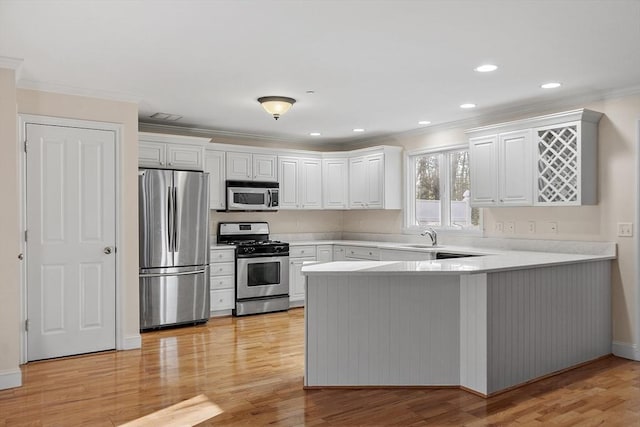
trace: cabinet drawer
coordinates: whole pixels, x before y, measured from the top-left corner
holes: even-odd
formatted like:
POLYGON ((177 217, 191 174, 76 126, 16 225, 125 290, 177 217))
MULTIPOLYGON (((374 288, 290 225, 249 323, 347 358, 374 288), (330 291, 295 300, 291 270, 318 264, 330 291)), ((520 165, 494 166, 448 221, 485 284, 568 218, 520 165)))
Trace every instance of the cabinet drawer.
POLYGON ((228 290, 212 290, 210 293, 210 311, 214 311, 225 310, 233 309, 235 304, 235 293, 233 289, 228 290))
POLYGON ((219 289, 235 289, 235 276, 211 276, 210 279, 210 290, 219 289))
POLYGON ((346 258, 351 259, 360 259, 375 260, 379 260, 380 255, 379 253, 379 249, 375 248, 367 247, 356 247, 348 246, 345 250, 345 254, 346 258))
POLYGON ((234 250, 224 249, 220 250, 216 249, 210 251, 210 263, 223 262, 234 262, 234 250))
POLYGON ((226 262, 224 263, 214 263, 210 264, 210 276, 220 276, 235 275, 235 262, 226 262))
POLYGON ((301 257, 316 257, 316 250, 315 246, 307 245, 309 246, 290 246, 290 258, 301 257))

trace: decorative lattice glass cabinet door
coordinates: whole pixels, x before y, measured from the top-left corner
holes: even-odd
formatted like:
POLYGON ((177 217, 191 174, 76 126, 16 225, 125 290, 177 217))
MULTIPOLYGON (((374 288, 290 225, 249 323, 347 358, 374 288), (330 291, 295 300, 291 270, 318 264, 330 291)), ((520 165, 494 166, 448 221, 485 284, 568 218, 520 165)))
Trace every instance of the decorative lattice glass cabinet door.
POLYGON ((578 138, 579 127, 577 123, 557 127, 537 129, 537 197, 536 202, 540 204, 573 205, 579 204, 580 176, 580 160, 578 138))
POLYGON ((597 126, 583 121, 578 121, 536 128, 534 134, 535 141, 534 170, 536 175, 534 204, 542 206, 558 206, 596 204, 597 160, 597 126))

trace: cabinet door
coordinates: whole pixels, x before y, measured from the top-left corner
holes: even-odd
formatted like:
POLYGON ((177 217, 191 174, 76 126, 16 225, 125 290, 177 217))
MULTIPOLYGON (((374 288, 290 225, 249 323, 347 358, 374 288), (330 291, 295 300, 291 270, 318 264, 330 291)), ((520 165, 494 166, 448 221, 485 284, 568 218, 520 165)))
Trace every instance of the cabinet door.
POLYGON ((306 258, 300 258, 290 259, 290 266, 289 270, 290 278, 290 301, 300 301, 305 299, 305 278, 301 271, 304 261, 314 261, 315 259, 311 257, 306 258))
POLYGON ((206 150, 205 154, 204 171, 209 173, 209 203, 210 209, 225 209, 226 205, 225 182, 225 153, 221 151, 206 150))
POLYGON ((321 159, 301 159, 300 162, 299 196, 302 209, 318 209, 322 208, 322 174, 321 159))
POLYGON ((365 203, 365 207, 371 209, 380 209, 384 207, 383 199, 384 195, 384 154, 377 154, 366 157, 366 176, 367 190, 365 203))
POLYGON ((252 155, 249 153, 227 152, 226 155, 226 180, 252 180, 252 155))
POLYGON ((493 135, 485 137, 470 138, 470 165, 471 187, 471 206, 493 206, 497 204, 497 135, 493 135))
POLYGON ((138 147, 138 163, 140 167, 164 167, 166 162, 166 144, 140 141, 138 147))
POLYGON ((530 130, 525 130, 500 134, 498 139, 499 149, 498 191, 499 203, 502 205, 525 206, 532 204, 532 195, 533 191, 532 178, 532 159, 531 136, 530 130))
POLYGON ((316 260, 319 262, 331 262, 333 259, 333 249, 332 245, 318 245, 316 251, 316 260))
POLYGON ((324 159, 322 170, 323 192, 323 207, 329 209, 346 209, 348 205, 348 191, 349 187, 348 166, 348 159, 324 159))
POLYGON ((266 181, 275 182, 278 180, 277 169, 277 156, 273 155, 257 154, 253 154, 253 181, 266 181))
POLYGON ((203 147, 191 146, 187 146, 176 144, 167 144, 167 162, 166 166, 169 168, 182 169, 203 170, 203 159, 204 151, 203 147))
POLYGON ((344 246, 334 246, 333 249, 333 261, 342 261, 346 260, 346 250, 344 246))
POLYGON ((365 201, 367 198, 367 175, 366 160, 364 157, 350 158, 349 167, 349 207, 352 209, 361 209, 365 207, 365 201))
POLYGON ((296 209, 299 207, 298 188, 298 176, 299 162, 297 158, 283 157, 279 157, 279 174, 280 178, 279 199, 279 209, 296 209))

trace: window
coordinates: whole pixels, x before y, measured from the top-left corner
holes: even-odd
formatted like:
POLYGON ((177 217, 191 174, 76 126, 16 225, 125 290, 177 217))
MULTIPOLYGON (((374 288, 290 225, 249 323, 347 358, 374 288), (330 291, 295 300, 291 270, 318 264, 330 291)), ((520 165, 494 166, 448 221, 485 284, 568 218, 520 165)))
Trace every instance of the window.
POLYGON ((470 188, 469 151, 467 145, 438 151, 427 151, 413 152, 408 155, 407 169, 406 228, 438 227, 443 228, 480 230, 480 209, 470 207, 470 188))

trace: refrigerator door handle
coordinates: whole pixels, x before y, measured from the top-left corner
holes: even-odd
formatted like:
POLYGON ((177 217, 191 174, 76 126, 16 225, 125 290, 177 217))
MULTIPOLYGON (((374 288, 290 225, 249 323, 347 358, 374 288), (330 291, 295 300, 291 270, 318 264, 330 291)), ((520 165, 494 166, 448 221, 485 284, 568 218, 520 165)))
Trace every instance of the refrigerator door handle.
POLYGON ((169 252, 173 252, 174 243, 173 240, 174 231, 173 229, 175 224, 174 213, 175 215, 174 208, 172 187, 168 187, 167 206, 167 228, 168 250, 169 252))
POLYGON ((172 273, 153 273, 139 274, 140 279, 141 278, 162 277, 182 276, 187 275, 192 275, 205 273, 206 269, 202 269, 200 270, 190 271, 186 272, 172 273))
POLYGON ((179 252, 179 225, 181 220, 178 216, 177 188, 175 186, 173 189, 173 203, 174 221, 173 230, 174 236, 173 234, 174 246, 174 252, 179 252))

